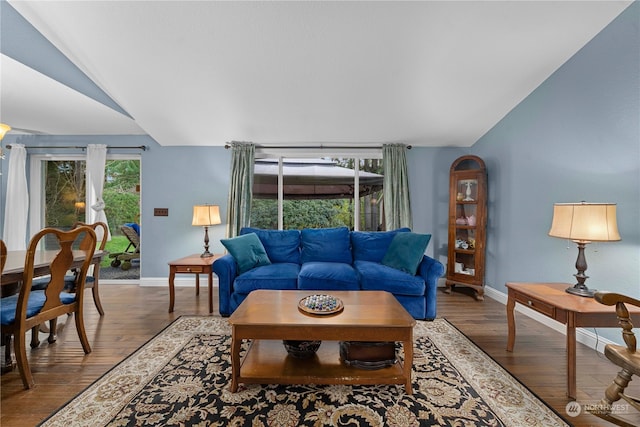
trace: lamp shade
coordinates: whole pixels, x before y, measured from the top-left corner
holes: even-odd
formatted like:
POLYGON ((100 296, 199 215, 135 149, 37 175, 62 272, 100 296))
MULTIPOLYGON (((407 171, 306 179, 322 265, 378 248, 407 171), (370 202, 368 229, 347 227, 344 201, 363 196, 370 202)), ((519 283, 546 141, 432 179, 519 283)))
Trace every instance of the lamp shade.
POLYGON ((0 124, 0 140, 2 140, 4 138, 5 134, 11 130, 11 127, 8 125, 1 123, 0 124))
POLYGON ((583 202, 579 203, 560 203, 554 204, 553 218, 549 235, 553 237, 568 239, 579 242, 604 241, 616 241, 621 240, 617 227, 616 210, 616 204, 606 203, 590 203, 583 202))
POLYGON ((207 226, 219 224, 221 223, 220 215, 219 210, 219 206, 215 205, 195 205, 193 208, 193 213, 192 226, 207 226))

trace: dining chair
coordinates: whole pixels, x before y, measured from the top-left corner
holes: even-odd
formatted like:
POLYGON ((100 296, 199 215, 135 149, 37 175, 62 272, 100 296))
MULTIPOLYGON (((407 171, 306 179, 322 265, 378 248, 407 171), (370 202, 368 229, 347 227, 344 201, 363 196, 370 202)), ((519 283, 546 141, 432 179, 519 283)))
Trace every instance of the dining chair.
MULTIPOLYGON (((86 277, 85 289, 91 289, 95 306, 101 316, 104 316, 104 310, 102 306, 99 294, 98 282, 100 269, 100 263, 96 263, 91 274, 86 277)), ((76 222, 72 227, 72 229, 84 226, 92 228, 95 232, 98 239, 100 239, 97 244, 97 249, 103 251, 107 242, 108 236, 108 226, 103 222, 97 222, 90 224, 80 222, 76 222)), ((64 278, 68 288, 72 290, 75 288, 76 276, 74 271, 74 275, 68 275, 64 278)), ((80 249, 86 250, 92 244, 86 237, 80 241, 80 249)))
POLYGON ((0 240, 0 276, 4 270, 5 262, 6 264, 7 253, 7 249, 6 245, 3 240, 0 240))
MULTIPOLYGON (((105 314, 100 299, 98 287, 98 282, 100 263, 95 263, 93 273, 87 275, 85 289, 90 288, 92 291, 94 301, 96 308, 101 316, 105 314)), ((83 226, 92 228, 96 233, 98 240, 97 245, 97 249, 103 251, 106 245, 108 236, 108 226, 103 222, 98 222, 90 224, 81 222, 77 222, 72 225, 71 229, 83 226)), ((66 290, 72 292, 75 288, 76 275, 74 270, 74 274, 65 276, 66 290)), ((46 285, 48 278, 35 278, 32 287, 33 290, 43 289, 46 285)), ((86 250, 91 243, 87 239, 83 238, 78 245, 80 249, 86 250)))
POLYGON ((35 385, 26 354, 26 332, 48 320, 51 331, 55 331, 58 317, 65 314, 74 313, 77 332, 85 354, 91 353, 91 348, 85 332, 83 313, 83 296, 86 277, 95 250, 96 236, 95 231, 89 227, 79 227, 68 232, 52 228, 44 228, 31 238, 26 254, 22 285, 18 294, 0 299, 0 316, 1 334, 12 334, 17 365, 25 388, 29 389, 35 385), (58 242, 49 264, 50 276, 45 288, 41 290, 32 290, 32 286, 36 256, 42 250, 37 247, 40 243, 44 244, 45 238, 48 246, 58 242), (75 293, 64 292, 66 272, 71 269, 74 262, 74 243, 82 238, 90 240, 87 248, 78 251, 84 257, 78 272, 77 288, 75 293))
MULTIPOLYGON (((104 316, 104 310, 101 303, 98 286, 98 282, 100 263, 93 264, 93 270, 92 274, 87 274, 85 285, 85 289, 90 288, 92 292, 94 303, 100 315, 104 316)), ((77 222, 72 225, 71 230, 81 226, 86 226, 91 228, 96 232, 96 236, 99 240, 96 245, 98 250, 104 250, 108 236, 108 230, 107 225, 103 222, 99 222, 88 224, 81 222, 77 222)), ((75 292, 77 277, 77 272, 73 269, 71 274, 65 275, 65 291, 71 293, 75 292)), ((47 328, 43 326, 34 327, 32 331, 31 342, 31 347, 34 348, 38 347, 40 343, 39 336, 39 332, 47 332, 47 328)), ((32 290, 37 290, 44 289, 49 278, 35 278, 32 286, 32 290)), ((82 238, 78 245, 80 249, 86 250, 91 244, 86 238, 82 238)), ((54 340, 55 331, 49 330, 49 341, 54 340)))
POLYGON ((612 411, 612 407, 618 400, 623 399, 628 405, 640 412, 640 398, 627 395, 625 390, 634 375, 640 377, 640 354, 637 350, 636 341, 629 312, 625 304, 640 308, 640 300, 616 293, 599 291, 595 293, 595 299, 602 304, 610 306, 616 306, 616 315, 622 331, 622 335, 625 345, 607 344, 604 350, 604 354, 610 361, 621 369, 615 378, 605 391, 605 397, 588 412, 619 426, 632 426, 637 425, 612 411))

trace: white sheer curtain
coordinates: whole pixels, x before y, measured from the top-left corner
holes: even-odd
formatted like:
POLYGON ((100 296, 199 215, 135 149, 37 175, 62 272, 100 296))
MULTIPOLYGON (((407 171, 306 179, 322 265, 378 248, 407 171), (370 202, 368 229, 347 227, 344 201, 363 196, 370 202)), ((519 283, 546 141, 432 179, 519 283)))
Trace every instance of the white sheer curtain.
MULTIPOLYGON (((87 210, 87 223, 104 222, 107 226, 108 240, 110 240, 110 233, 105 211, 104 212, 105 204, 103 200, 103 191, 105 175, 105 168, 107 152, 107 146, 103 144, 88 144, 87 149, 86 170, 87 204, 91 209, 87 210)), ((96 237, 101 241, 102 235, 96 237)))
POLYGON ((26 147, 22 144, 12 144, 10 154, 7 178, 7 191, 6 198, 3 234, 3 238, 8 250, 26 250, 27 232, 27 221, 29 205, 29 201, 26 172, 26 147))

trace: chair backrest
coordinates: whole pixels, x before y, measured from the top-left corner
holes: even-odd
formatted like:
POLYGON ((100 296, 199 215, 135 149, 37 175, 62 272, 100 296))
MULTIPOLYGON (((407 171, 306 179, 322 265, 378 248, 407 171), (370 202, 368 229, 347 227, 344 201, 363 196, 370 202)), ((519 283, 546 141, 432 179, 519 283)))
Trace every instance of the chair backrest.
POLYGON ((82 297, 88 269, 91 264, 96 244, 96 234, 92 228, 82 226, 68 231, 64 231, 53 228, 44 228, 31 238, 25 257, 25 266, 23 276, 23 283, 20 290, 16 311, 16 319, 26 319, 27 306, 34 276, 34 268, 37 258, 43 254, 42 250, 38 248, 39 243, 46 238, 48 242, 57 241, 59 248, 54 250, 49 262, 50 276, 49 281, 44 291, 45 300, 43 308, 39 313, 45 319, 51 319, 58 311, 62 314, 65 310, 60 310, 63 304, 60 295, 65 286, 65 274, 71 269, 74 262, 74 250, 73 246, 81 239, 87 240, 87 248, 80 249, 84 258, 80 267, 77 267, 78 275, 76 298, 82 303, 82 297))
MULTIPOLYGON (((97 249, 104 250, 108 237, 108 226, 103 222, 97 222, 90 224, 85 223, 81 222, 77 222, 73 224, 72 229, 84 226, 92 228, 95 232, 96 236, 99 241, 97 249)), ((80 249, 87 249, 90 242, 87 238, 87 236, 84 237, 80 243, 80 249)))
POLYGON ((634 326, 631 320, 630 314, 625 304, 629 304, 640 308, 640 300, 621 294, 603 291, 600 291, 595 293, 594 297, 599 303, 610 306, 616 305, 616 314, 618 318, 619 325, 622 329, 622 336, 629 352, 636 353, 637 341, 633 331, 634 326))
POLYGON ((124 225, 120 227, 123 233, 134 247, 136 249, 136 253, 140 251, 140 239, 138 234, 133 227, 132 227, 128 225, 124 225))
POLYGON ((7 255, 7 249, 6 245, 3 240, 0 240, 0 274, 3 272, 6 261, 7 255))

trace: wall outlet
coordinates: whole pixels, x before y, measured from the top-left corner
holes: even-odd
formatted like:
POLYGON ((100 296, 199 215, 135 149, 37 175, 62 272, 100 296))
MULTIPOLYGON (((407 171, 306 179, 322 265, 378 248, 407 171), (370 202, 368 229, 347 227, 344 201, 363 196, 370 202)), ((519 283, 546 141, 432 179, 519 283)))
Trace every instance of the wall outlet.
POLYGON ((168 216, 168 208, 154 208, 154 216, 168 216))

